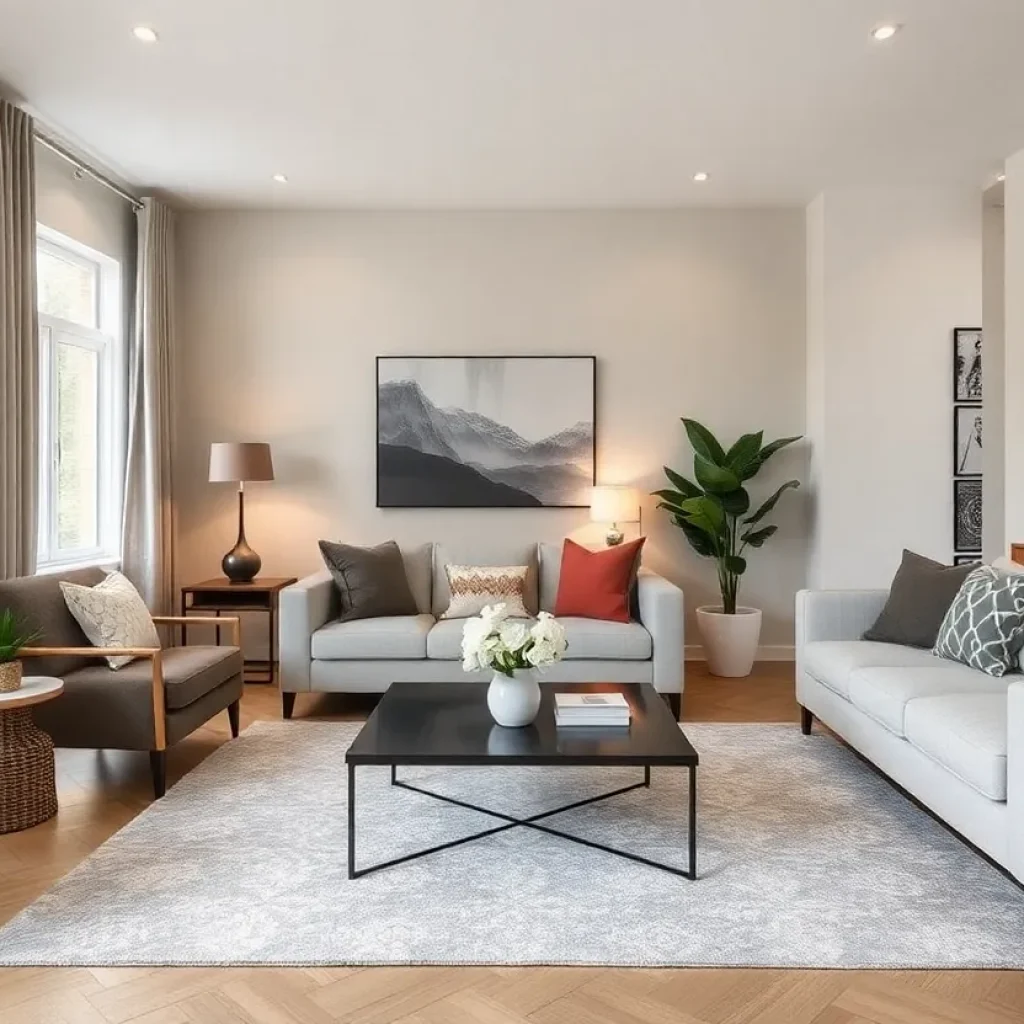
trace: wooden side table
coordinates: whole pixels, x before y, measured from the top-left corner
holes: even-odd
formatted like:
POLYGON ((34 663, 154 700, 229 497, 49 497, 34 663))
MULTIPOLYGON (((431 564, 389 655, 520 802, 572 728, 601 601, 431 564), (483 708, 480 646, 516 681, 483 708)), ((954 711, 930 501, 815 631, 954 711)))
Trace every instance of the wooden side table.
POLYGON ((26 676, 19 690, 0 692, 0 833, 8 833, 32 827, 54 817, 58 808, 55 784, 55 770, 53 742, 48 734, 35 726, 30 707, 58 697, 63 691, 63 682, 59 678, 26 676))
MULTIPOLYGON (((269 658, 265 661, 257 659, 246 659, 244 665, 246 670, 253 669, 258 675, 246 675, 246 682, 274 683, 277 664, 277 618, 280 590, 298 581, 295 577, 286 578, 258 577, 250 583, 233 583, 224 576, 209 580, 181 588, 181 615, 186 618, 191 611, 200 611, 220 617, 221 613, 262 612, 268 614, 269 642, 269 658)), ((181 624, 181 638, 184 645, 187 640, 187 623, 181 624)), ((217 626, 217 642, 220 631, 217 626)))

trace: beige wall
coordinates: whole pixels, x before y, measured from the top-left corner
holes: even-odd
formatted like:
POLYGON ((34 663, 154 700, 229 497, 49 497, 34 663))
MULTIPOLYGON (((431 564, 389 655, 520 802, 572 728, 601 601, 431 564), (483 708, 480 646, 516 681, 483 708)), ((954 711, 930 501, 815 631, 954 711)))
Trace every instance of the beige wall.
MULTIPOLYGON (((446 540, 501 531, 513 539, 557 539, 586 525, 584 510, 379 510, 375 508, 375 356, 386 354, 595 354, 598 358, 598 481, 634 483, 645 492, 662 485, 662 464, 686 469, 689 457, 679 416, 694 415, 728 438, 763 427, 768 437, 803 432, 805 387, 804 219, 802 210, 688 211, 515 213, 375 213, 199 212, 182 214, 178 226, 180 384, 175 480, 180 504, 180 566, 183 579, 213 575, 235 535, 232 486, 205 482, 211 440, 266 440, 272 442, 278 480, 250 487, 248 533, 269 574, 302 574, 320 568, 317 538, 341 538, 353 542, 446 540)), ((765 608, 764 644, 791 645, 794 592, 803 584, 807 551, 802 498, 798 496, 779 513, 780 535, 753 557, 742 600, 765 608)), ((689 609, 714 598, 714 574, 646 498, 647 563, 685 586, 689 609)), ((789 451, 755 483, 755 497, 788 475, 803 475, 805 453, 789 451)))

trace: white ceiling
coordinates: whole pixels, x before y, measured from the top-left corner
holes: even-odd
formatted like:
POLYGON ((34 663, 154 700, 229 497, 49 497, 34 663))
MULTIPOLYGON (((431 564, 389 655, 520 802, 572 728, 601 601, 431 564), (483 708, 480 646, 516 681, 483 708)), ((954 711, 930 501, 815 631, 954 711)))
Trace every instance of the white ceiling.
POLYGON ((0 0, 0 79, 46 122, 139 186, 161 188, 199 205, 464 206, 475 207, 802 203, 824 187, 843 184, 945 182, 988 183, 1006 155, 1024 147, 1024 0, 280 0, 0 0), (906 25, 887 45, 872 41, 869 30, 884 20, 906 25), (152 24, 161 40, 149 47, 132 38, 133 25, 152 24), (700 186, 691 177, 699 169, 712 175, 700 186), (287 186, 271 182, 275 171, 289 175, 287 186))

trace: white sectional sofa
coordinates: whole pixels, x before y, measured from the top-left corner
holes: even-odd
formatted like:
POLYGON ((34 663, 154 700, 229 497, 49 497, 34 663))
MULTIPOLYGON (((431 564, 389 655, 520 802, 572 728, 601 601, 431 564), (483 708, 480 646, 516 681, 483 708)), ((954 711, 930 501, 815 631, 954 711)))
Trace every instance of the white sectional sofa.
MULTIPOLYGON (((487 673, 465 674, 461 668, 462 619, 439 619, 451 598, 444 565, 531 565, 527 581, 527 606, 553 612, 559 579, 562 545, 542 543, 525 547, 451 548, 436 543, 401 548, 407 577, 419 611, 418 615, 363 619, 339 623, 337 591, 327 569, 307 577, 281 592, 279 622, 280 677, 285 717, 290 717, 296 693, 313 691, 382 692, 393 682, 489 680, 487 673)), ((678 718, 683 687, 684 626, 683 594, 679 587, 642 568, 638 577, 636 619, 628 624, 579 618, 562 618, 569 645, 565 660, 545 671, 541 680, 559 682, 648 682, 667 695, 678 718)))
POLYGON ((820 720, 934 813, 1019 880, 1024 881, 1024 678, 1018 673, 999 679, 917 648, 859 640, 876 619, 888 595, 887 590, 856 591, 800 591, 796 601, 796 693, 803 712, 803 732, 810 733, 812 716, 820 720))

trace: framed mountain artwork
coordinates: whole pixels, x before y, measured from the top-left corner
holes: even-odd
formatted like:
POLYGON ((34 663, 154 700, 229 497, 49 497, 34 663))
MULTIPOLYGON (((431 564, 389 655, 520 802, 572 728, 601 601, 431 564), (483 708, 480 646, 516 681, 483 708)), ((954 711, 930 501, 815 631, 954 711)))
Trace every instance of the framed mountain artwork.
POLYGON ((385 356, 377 357, 377 507, 408 508, 497 507, 583 507, 589 505, 589 490, 595 483, 596 358, 591 356, 511 356, 507 357, 385 356))

